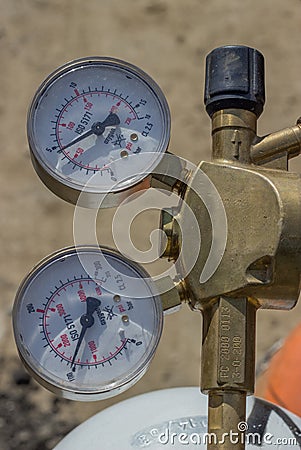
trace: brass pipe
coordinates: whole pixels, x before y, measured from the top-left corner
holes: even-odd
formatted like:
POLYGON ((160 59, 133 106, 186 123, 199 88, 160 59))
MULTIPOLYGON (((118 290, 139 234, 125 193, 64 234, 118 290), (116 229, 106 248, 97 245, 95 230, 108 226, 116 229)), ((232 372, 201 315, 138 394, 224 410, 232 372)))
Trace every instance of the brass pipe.
POLYGON ((234 391, 210 391, 208 398, 208 425, 207 448, 211 450, 245 450, 245 434, 244 432, 247 428, 245 420, 246 414, 246 392, 234 391))
POLYGON ((202 365, 201 382, 201 389, 205 394, 215 389, 219 391, 222 389, 234 391, 244 391, 251 395, 254 391, 255 357, 255 335, 256 313, 257 307, 249 298, 232 298, 223 296, 218 299, 211 305, 204 308, 203 313, 202 365))
POLYGON ((299 155, 301 150, 301 125, 299 122, 298 124, 270 134, 262 138, 258 138, 258 141, 251 146, 251 159, 253 163, 259 164, 259 165, 287 154, 288 158, 291 158, 299 155))
POLYGON ((208 440, 207 445, 208 450, 226 450, 231 449, 244 450, 244 441, 239 428, 239 422, 246 422, 246 395, 254 393, 255 353, 255 324, 257 305, 249 298, 238 298, 220 297, 211 304, 204 308, 202 357, 201 390, 209 395, 208 424, 208 437, 213 439, 208 440), (233 433, 239 433, 239 440, 233 435, 234 443, 230 445, 229 439, 233 433))

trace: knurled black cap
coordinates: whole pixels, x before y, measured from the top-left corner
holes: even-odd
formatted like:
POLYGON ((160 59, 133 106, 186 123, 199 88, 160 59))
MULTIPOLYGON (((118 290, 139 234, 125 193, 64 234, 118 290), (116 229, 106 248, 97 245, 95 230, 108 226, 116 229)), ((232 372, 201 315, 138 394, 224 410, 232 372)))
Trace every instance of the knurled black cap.
POLYGON ((264 66, 264 57, 258 50, 244 46, 225 46, 214 49, 211 53, 207 55, 206 62, 206 74, 204 100, 207 111, 210 117, 217 111, 228 108, 234 108, 245 109, 254 112, 259 117, 263 110, 265 99, 264 66))

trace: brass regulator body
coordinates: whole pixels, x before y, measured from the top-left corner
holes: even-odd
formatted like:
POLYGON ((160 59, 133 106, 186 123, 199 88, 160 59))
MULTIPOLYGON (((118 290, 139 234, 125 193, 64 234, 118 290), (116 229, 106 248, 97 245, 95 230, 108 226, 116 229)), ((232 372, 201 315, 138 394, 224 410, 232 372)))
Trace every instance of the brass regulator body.
MULTIPOLYGON (((200 275, 208 257, 212 240, 212 224, 207 209, 200 198, 195 192, 199 191, 197 184, 199 179, 197 171, 185 193, 183 208, 176 219, 185 221, 185 205, 191 206, 198 221, 203 239, 200 255, 194 267, 184 281, 191 296, 191 303, 194 309, 203 309, 215 298, 222 295, 249 297, 260 307, 278 309, 291 309, 298 299, 301 261, 301 190, 300 175, 287 172, 288 157, 292 156, 291 148, 293 144, 293 157, 297 146, 301 147, 301 129, 299 125, 260 139, 256 135, 256 114, 240 109, 227 109, 216 112, 212 118, 213 154, 213 162, 202 162, 198 168, 208 176, 216 188, 221 198, 227 219, 227 242, 219 265, 214 273, 206 282, 200 283, 200 275), (273 159, 263 157, 264 153, 269 150, 268 146, 280 150, 273 155, 273 159), (259 153, 261 158, 259 167, 257 157, 259 153)), ((180 262, 185 268, 185 259, 180 262)))
MULTIPOLYGON (((240 46, 229 46, 215 49, 207 58, 205 104, 212 121, 212 162, 201 162, 189 181, 178 214, 162 221, 169 238, 169 244, 164 255, 175 260, 183 274, 187 272, 189 249, 178 257, 182 242, 181 229, 187 229, 187 207, 192 210, 198 223, 202 239, 199 255, 192 269, 182 282, 191 308, 203 312, 203 332, 201 386, 202 391, 209 394, 208 431, 220 434, 230 430, 237 431, 238 423, 245 420, 245 396, 254 392, 255 344, 255 317, 257 308, 290 309, 296 304, 300 290, 301 254, 301 175, 288 172, 288 159, 300 154, 301 146, 301 129, 299 124, 261 138, 257 136, 256 129, 257 120, 263 109, 264 101, 264 66, 263 57, 257 50, 240 46), (222 203, 210 211, 199 194, 204 188, 204 174, 213 184, 222 203), (210 276, 204 277, 204 269, 213 252, 218 257, 215 269, 210 276), (222 207, 224 223, 215 223, 221 216, 222 207), (216 234, 219 226, 221 233, 216 234)), ((210 448, 229 449, 244 449, 243 442, 229 446, 228 442, 210 448)), ((192 234, 190 242, 191 250, 195 244, 192 234)))

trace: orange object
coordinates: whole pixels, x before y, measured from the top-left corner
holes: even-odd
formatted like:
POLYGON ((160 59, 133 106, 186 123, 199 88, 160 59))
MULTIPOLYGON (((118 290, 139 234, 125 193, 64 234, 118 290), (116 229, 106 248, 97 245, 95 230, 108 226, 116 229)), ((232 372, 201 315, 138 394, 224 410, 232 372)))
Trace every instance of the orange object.
POLYGON ((293 331, 285 341, 283 345, 273 356, 266 371, 258 378, 256 389, 256 395, 287 409, 288 410, 301 417, 301 323, 293 331))

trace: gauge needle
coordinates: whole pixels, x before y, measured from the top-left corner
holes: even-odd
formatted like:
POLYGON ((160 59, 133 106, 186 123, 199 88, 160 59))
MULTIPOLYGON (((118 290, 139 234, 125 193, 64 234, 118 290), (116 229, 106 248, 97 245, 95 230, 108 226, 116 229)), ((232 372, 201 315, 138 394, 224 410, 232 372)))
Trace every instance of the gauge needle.
POLYGON ((82 327, 81 331, 71 363, 71 368, 73 365, 73 371, 75 371, 75 360, 79 351, 82 342, 86 332, 88 328, 92 327, 94 323, 94 319, 93 315, 96 310, 100 305, 101 304, 100 300, 97 299, 93 297, 87 297, 86 302, 86 314, 83 314, 80 319, 80 324, 81 322, 82 327))
POLYGON ((115 126, 119 125, 120 124, 120 120, 118 116, 114 113, 110 113, 103 122, 96 122, 92 125, 91 129, 86 132, 75 139, 62 148, 62 150, 64 150, 83 140, 94 133, 97 136, 101 136, 104 132, 106 127, 115 126))

